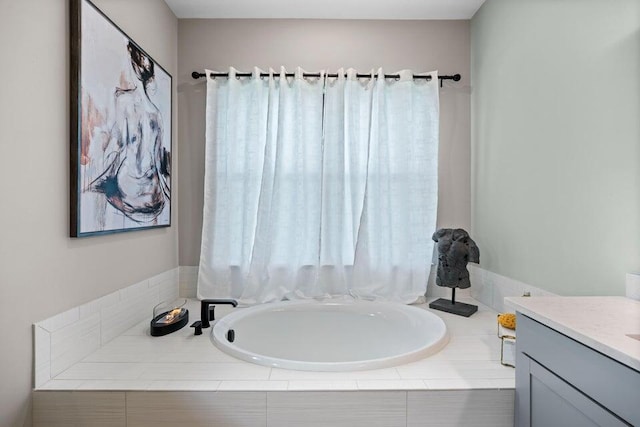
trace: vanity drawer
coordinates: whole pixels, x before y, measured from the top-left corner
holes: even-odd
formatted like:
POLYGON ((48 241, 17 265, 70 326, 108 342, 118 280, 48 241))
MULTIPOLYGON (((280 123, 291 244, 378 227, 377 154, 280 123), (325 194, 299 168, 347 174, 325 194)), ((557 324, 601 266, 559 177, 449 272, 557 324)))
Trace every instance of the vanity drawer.
POLYGON ((640 372, 618 362, 524 315, 517 313, 517 334, 516 349, 518 353, 522 353, 559 377, 573 387, 629 424, 640 426, 640 372))

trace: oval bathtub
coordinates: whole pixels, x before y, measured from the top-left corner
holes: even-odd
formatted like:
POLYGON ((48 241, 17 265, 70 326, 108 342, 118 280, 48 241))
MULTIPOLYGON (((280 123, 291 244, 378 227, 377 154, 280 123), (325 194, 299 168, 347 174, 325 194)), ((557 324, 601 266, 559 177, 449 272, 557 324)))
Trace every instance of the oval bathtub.
POLYGON ((419 308, 391 302, 349 301, 304 301, 270 303, 239 309, 217 321, 211 332, 214 344, 224 352, 243 360, 263 365, 288 369, 315 371, 344 371, 382 368, 415 361, 435 353, 447 344, 448 336, 444 322, 435 314, 419 308), (234 340, 230 343, 227 337, 230 329, 234 330, 234 340))

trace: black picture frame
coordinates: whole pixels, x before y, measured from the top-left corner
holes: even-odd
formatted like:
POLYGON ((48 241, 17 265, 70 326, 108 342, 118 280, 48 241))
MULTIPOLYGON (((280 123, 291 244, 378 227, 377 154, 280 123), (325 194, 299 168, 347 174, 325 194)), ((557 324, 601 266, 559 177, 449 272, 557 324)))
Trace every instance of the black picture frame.
POLYGON ((70 0, 70 237, 82 237, 159 228, 171 226, 171 170, 173 119, 173 78, 169 73, 117 25, 89 0, 70 0))

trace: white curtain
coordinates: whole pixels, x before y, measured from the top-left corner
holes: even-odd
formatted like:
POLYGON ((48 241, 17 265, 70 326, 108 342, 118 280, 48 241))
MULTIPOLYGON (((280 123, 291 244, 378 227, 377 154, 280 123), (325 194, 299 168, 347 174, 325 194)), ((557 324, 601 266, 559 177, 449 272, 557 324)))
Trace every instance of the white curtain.
POLYGON ((433 250, 432 235, 436 227, 439 107, 437 73, 429 73, 431 80, 415 79, 411 71, 401 71, 398 79, 357 78, 354 70, 338 70, 338 77, 303 78, 303 70, 297 69, 294 77, 286 78, 284 68, 261 79, 259 69, 255 69, 251 78, 236 78, 237 70, 230 69, 228 78, 213 78, 207 71, 207 111, 204 218, 198 284, 198 297, 231 297, 247 304, 298 298, 318 298, 347 295, 369 299, 381 299, 410 303, 425 294, 433 250))

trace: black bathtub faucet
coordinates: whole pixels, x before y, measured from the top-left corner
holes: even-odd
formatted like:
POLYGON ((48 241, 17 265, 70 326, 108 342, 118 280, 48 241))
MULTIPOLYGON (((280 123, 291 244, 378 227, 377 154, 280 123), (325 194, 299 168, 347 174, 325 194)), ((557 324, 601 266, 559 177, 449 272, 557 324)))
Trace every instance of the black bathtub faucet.
POLYGON ((231 305, 236 308, 238 304, 236 300, 232 299, 202 299, 201 302, 201 327, 206 328, 210 327, 210 320, 215 320, 215 304, 221 304, 231 305))

